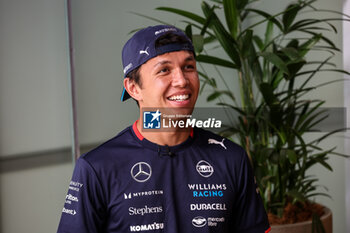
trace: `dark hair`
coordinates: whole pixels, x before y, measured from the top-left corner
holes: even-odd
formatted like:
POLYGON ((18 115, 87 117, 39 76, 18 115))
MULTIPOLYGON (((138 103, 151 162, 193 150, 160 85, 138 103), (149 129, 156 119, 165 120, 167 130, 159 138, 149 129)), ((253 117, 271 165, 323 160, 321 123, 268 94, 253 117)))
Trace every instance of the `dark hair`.
MULTIPOLYGON (((158 48, 165 45, 172 44, 181 44, 188 43, 188 41, 185 37, 174 34, 170 32, 159 37, 155 42, 155 48, 158 48)), ((140 67, 142 66, 140 66, 130 71, 126 76, 131 80, 129 81, 133 81, 142 88, 142 84, 140 74, 140 67)), ((138 101, 136 101, 138 105, 139 107, 138 101)))
POLYGON ((155 48, 157 48, 165 45, 172 44, 183 44, 188 43, 188 40, 184 37, 170 32, 168 33, 167 33, 158 38, 155 43, 155 48))

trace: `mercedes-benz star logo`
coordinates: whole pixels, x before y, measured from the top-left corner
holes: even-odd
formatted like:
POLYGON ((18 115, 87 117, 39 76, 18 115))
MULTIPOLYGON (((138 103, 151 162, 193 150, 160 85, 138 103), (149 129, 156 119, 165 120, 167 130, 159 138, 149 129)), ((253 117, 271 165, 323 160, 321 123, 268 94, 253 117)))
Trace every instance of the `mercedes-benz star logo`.
POLYGON ((136 163, 131 169, 131 175, 134 180, 138 182, 144 182, 148 180, 151 176, 152 174, 152 170, 150 166, 150 165, 145 162, 138 162, 140 163, 136 163))

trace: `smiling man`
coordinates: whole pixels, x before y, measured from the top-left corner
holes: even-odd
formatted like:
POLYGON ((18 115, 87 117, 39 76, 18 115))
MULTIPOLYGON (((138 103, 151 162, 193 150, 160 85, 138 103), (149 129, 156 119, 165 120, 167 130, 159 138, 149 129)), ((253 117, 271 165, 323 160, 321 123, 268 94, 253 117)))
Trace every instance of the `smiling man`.
MULTIPOLYGON (((178 110, 183 114, 191 114, 197 100, 199 89, 199 82, 193 46, 189 38, 180 30, 172 26, 160 25, 139 30, 124 46, 122 56, 124 71, 124 85, 122 101, 132 97, 140 107, 140 119, 110 140, 79 158, 73 173, 58 229, 58 233, 90 233, 158 232, 175 233, 210 232, 225 233, 231 232, 262 233, 270 231, 269 225, 247 156, 242 148, 228 140, 203 129, 189 127, 183 130, 176 127, 169 131, 156 130, 150 131, 143 130, 143 108, 172 109, 178 110)), ((155 111, 151 117, 154 120, 160 117, 160 111, 155 111)))

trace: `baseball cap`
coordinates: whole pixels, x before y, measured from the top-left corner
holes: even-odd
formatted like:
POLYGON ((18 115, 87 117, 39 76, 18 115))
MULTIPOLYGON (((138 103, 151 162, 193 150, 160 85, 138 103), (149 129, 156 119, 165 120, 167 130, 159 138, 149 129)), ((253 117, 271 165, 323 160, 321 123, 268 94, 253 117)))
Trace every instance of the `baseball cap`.
MULTIPOLYGON (((194 49, 191 40, 186 36, 184 32, 177 28, 173 26, 169 25, 158 25, 156 26, 151 26, 140 30, 133 35, 126 43, 123 48, 122 53, 122 60, 123 66, 124 78, 126 78, 129 73, 143 64, 152 58, 165 53, 184 50, 192 51, 194 54, 194 49), (173 43, 165 45, 155 48, 155 43, 157 39, 168 33, 170 33, 181 36, 187 40, 187 42, 181 43, 173 43)), ((124 88, 123 89, 121 97, 121 101, 127 100, 130 96, 124 88)))

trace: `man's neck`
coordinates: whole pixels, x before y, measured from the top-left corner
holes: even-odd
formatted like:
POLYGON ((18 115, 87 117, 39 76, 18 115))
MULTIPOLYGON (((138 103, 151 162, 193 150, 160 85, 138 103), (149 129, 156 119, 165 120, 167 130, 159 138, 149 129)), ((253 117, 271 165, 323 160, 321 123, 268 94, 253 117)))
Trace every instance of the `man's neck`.
POLYGON ((187 129, 188 130, 180 129, 173 129, 172 131, 166 132, 163 131, 149 132, 142 131, 142 123, 139 119, 136 125, 138 130, 144 138, 145 138, 150 141, 159 145, 163 145, 174 146, 182 143, 187 140, 191 133, 191 128, 187 129))

